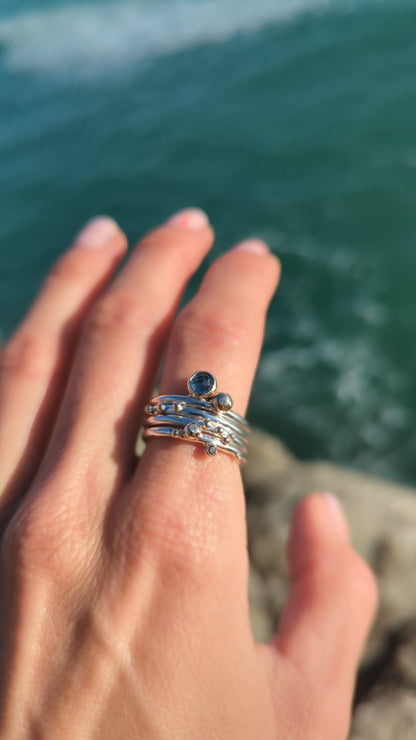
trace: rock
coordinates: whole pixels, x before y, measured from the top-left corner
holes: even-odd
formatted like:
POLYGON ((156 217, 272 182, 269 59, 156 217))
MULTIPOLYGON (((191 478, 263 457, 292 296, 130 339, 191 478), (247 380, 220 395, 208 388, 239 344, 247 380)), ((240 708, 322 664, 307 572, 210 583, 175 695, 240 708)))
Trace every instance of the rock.
POLYGON ((397 674, 401 676, 405 683, 410 686, 416 686, 416 619, 404 627, 399 636, 400 637, 395 655, 395 667, 397 674))
POLYGON ((350 736, 351 740, 413 740, 416 736, 416 694, 409 690, 400 689, 380 696, 370 701, 363 702, 357 709, 354 717, 350 736))
POLYGON ((353 545, 370 564, 377 578, 380 596, 379 612, 365 651, 357 685, 356 705, 351 740, 405 740, 416 735, 416 490, 323 462, 303 463, 295 459, 281 442, 262 432, 255 430, 251 434, 248 461, 243 471, 247 503, 248 537, 251 563, 250 594, 252 625, 257 639, 267 641, 273 634, 286 599, 288 585, 285 549, 291 514, 296 503, 304 496, 314 491, 330 491, 340 498, 350 525, 353 545))

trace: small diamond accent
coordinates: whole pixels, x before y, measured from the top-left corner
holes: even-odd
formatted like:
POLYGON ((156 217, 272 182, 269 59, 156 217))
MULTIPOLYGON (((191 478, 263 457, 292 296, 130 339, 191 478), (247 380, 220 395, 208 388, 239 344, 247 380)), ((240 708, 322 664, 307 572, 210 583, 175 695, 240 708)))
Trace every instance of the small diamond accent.
POLYGON ((211 443, 207 443, 205 449, 206 449, 206 453, 210 456, 214 456, 217 454, 218 450, 217 446, 216 445, 211 443))
POLYGON ((186 435, 193 438, 196 438, 200 436, 200 428, 197 424, 193 423, 191 423, 186 425, 185 430, 186 435))

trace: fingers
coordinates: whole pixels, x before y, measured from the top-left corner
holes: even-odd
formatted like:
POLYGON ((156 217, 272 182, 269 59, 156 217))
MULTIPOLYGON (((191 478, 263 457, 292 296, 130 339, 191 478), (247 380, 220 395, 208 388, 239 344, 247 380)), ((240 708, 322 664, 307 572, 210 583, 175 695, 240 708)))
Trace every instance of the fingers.
POLYGON ((89 493, 94 506, 98 499, 104 506, 106 496, 125 475, 131 473, 135 442, 140 424, 143 407, 151 392, 169 331, 185 287, 213 243, 213 233, 205 214, 195 209, 182 213, 166 224, 145 236, 132 253, 128 263, 110 287, 96 302, 85 323, 73 364, 67 391, 58 419, 53 440, 45 460, 44 471, 59 460, 64 477, 69 478, 75 469, 82 469, 90 482, 89 493))
MULTIPOLYGON (((138 469, 129 507, 132 523, 139 521, 141 542, 145 541, 157 558, 165 559, 167 566, 191 568, 197 563, 196 575, 200 574, 201 562, 219 563, 228 585, 231 571, 241 594, 245 593, 241 575, 246 569, 246 536, 244 506, 239 466, 233 457, 220 453, 214 458, 208 458, 203 447, 180 441, 151 439, 138 469), (140 483, 140 497, 135 495, 140 483)), ((236 412, 244 415, 262 343, 267 308, 278 281, 281 265, 262 242, 249 242, 222 255, 209 269, 196 296, 180 314, 171 331, 161 386, 161 393, 186 393, 186 380, 195 370, 209 370, 217 377, 219 389, 231 394, 236 412)), ((133 531, 131 537, 133 549, 137 538, 133 531)))
POLYGON ((126 238, 112 219, 102 217, 91 222, 79 236, 74 248, 66 253, 53 268, 31 310, 0 356, 0 486, 3 505, 11 499, 15 491, 24 490, 31 480, 45 448, 62 394, 80 328, 93 301, 111 276, 126 250, 126 238))
POLYGON ((252 240, 241 244, 218 259, 207 273, 197 296, 183 311, 175 325, 169 345, 161 386, 160 393, 184 392, 187 377, 197 369, 207 369, 217 377, 220 386, 232 395, 235 409, 241 414, 245 414, 262 343, 266 313, 270 301, 276 289, 280 274, 280 263, 269 251, 268 247, 260 241, 252 240))
POLYGON ((280 623, 274 642, 278 657, 287 670, 281 664, 276 673, 286 673, 286 684, 276 686, 276 697, 280 701, 290 686, 287 676, 294 672, 297 689, 301 681, 305 689, 300 709, 299 702, 287 702, 298 712, 303 712, 305 725, 315 727, 315 736, 343 740, 346 736, 349 723, 357 666, 366 636, 373 618, 377 600, 375 580, 369 568, 351 548, 348 541, 348 530, 337 500, 328 494, 308 496, 298 507, 293 518, 288 550, 291 584, 289 600, 280 623))

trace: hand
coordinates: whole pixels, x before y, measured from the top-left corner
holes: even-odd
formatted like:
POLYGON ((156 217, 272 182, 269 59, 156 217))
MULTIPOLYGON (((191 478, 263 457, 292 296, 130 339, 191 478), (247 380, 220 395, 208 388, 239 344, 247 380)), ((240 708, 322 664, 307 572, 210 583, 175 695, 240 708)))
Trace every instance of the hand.
POLYGON ((56 264, 30 312, 2 352, 0 384, 0 514, 2 519, 0 657, 0 733, 3 740, 106 740, 222 740, 342 740, 347 736, 357 663, 375 607, 376 595, 372 573, 349 545, 346 525, 334 499, 326 495, 309 496, 295 511, 288 550, 291 578, 290 599, 272 644, 257 646, 251 636, 247 598, 248 567, 244 498, 238 463, 224 452, 209 459, 201 446, 174 440, 151 439, 138 465, 134 456, 135 439, 166 346, 167 350, 160 393, 185 392, 185 379, 197 369, 208 369, 234 398, 235 410, 244 415, 259 355, 266 311, 279 278, 279 263, 262 242, 250 241, 219 257, 209 269, 196 296, 175 320, 175 315, 186 284, 213 243, 213 232, 202 212, 183 212, 142 239, 117 277, 109 283, 126 250, 126 238, 111 219, 99 219, 88 225, 75 244, 56 264))

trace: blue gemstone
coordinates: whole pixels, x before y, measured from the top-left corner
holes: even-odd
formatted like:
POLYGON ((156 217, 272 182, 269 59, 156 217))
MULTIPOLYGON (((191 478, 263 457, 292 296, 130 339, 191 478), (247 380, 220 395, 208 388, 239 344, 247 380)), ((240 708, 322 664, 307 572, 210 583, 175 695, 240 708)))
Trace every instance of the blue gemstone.
POLYGON ((191 394, 203 398, 208 398, 216 392, 217 383, 215 378, 210 372, 201 371, 193 374, 188 381, 188 388, 191 394))

